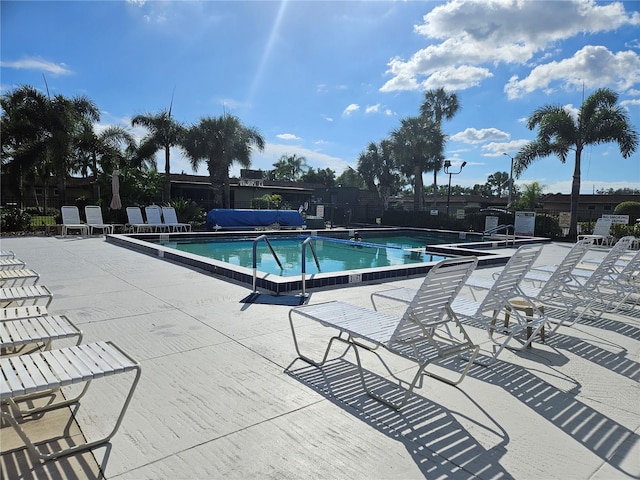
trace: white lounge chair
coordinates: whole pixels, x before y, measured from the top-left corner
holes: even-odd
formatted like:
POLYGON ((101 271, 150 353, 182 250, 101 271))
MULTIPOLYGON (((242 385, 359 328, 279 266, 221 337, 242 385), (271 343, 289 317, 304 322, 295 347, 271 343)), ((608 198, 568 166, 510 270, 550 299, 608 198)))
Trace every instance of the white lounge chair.
POLYGON ((47 460, 93 448, 109 441, 118 430, 128 407, 141 374, 141 366, 111 342, 99 342, 23 355, 0 358, 0 401, 7 404, 7 408, 2 408, 2 418, 10 424, 32 452, 40 459, 47 460), (135 375, 113 428, 106 436, 80 444, 46 453, 33 442, 21 425, 26 416, 79 403, 93 381, 104 377, 131 372, 135 375), (84 383, 84 387, 79 395, 69 399, 36 408, 28 408, 24 401, 30 399, 34 394, 50 392, 54 389, 63 389, 67 385, 84 383))
MULTIPOLYGON (((582 298, 573 298, 569 296, 561 300, 555 290, 562 289, 565 282, 570 281, 572 271, 590 249, 594 239, 584 239, 575 243, 559 264, 555 266, 551 275, 539 287, 532 287, 524 284, 526 276, 517 287, 517 291, 513 295, 513 300, 517 300, 521 297, 526 297, 528 302, 534 303, 537 307, 544 306, 545 314, 550 322, 557 323, 551 331, 556 331, 562 324, 573 325, 588 309, 589 305, 586 305, 582 298), (576 316, 577 309, 581 309, 580 313, 576 316)), ((492 280, 471 277, 467 283, 472 289, 487 290, 491 289, 494 283, 492 280)), ((527 274, 531 274, 531 269, 527 274)))
POLYGON ((28 283, 34 285, 38 282, 40 275, 33 270, 24 268, 26 269, 18 269, 0 270, 0 287, 23 286, 28 283))
POLYGON ((155 231, 167 231, 171 228, 163 223, 161 213, 162 215, 162 210, 160 206, 152 205, 145 207, 145 214, 147 218, 147 223, 153 226, 155 231))
POLYGON ((86 205, 85 208, 85 214, 88 226, 90 231, 90 235, 93 235, 94 228, 102 231, 102 233, 108 233, 113 234, 114 230, 114 226, 111 224, 105 224, 103 219, 101 207, 96 205, 86 205))
MULTIPOLYGON (((554 332, 561 325, 571 326, 577 322, 589 311, 596 317, 600 317, 605 311, 615 309, 623 299, 614 295, 609 294, 602 289, 604 280, 612 271, 613 266, 619 256, 610 252, 587 279, 577 277, 574 273, 577 262, 562 262, 547 280, 531 279, 531 286, 523 284, 520 289, 521 295, 543 304, 551 320, 557 323, 554 332)), ((633 237, 622 237, 612 249, 626 250, 633 237)))
POLYGON ((20 319, 0 321, 0 349, 16 348, 34 344, 39 346, 41 343, 43 349, 50 350, 53 341, 71 338, 76 338, 76 345, 81 343, 83 335, 82 331, 75 326, 65 315, 40 315, 20 319))
MULTIPOLYGON (((547 318, 536 305, 529 302, 523 303, 519 298, 518 286, 524 277, 541 253, 542 245, 523 245, 516 251, 494 281, 490 281, 482 300, 464 298, 457 296, 454 300, 452 306, 454 312, 479 327, 487 330, 489 337, 496 345, 493 354, 493 359, 497 358, 504 348, 519 350, 530 346, 537 333, 543 330, 547 318), (510 321, 497 327, 498 320, 501 315, 506 315, 510 316, 510 321), (521 346, 517 347, 511 340, 521 341, 521 346), (519 338, 520 333, 527 336, 523 339, 519 338)), ((370 298, 375 307, 375 297, 405 302, 416 292, 407 288, 397 288, 373 293, 370 298)), ((473 285, 473 275, 464 284, 469 287, 473 285)))
POLYGON ((89 228, 87 224, 82 223, 80 219, 78 207, 76 206, 61 206, 62 224, 62 234, 63 236, 67 235, 69 231, 78 230, 82 236, 82 234, 89 235, 89 228))
POLYGON ((177 217, 176 212, 174 207, 162 207, 162 211, 164 224, 171 228, 173 232, 174 231, 191 231, 191 225, 188 223, 179 223, 177 217))
POLYGON ((4 250, 0 251, 0 259, 10 259, 15 258, 15 255, 13 251, 7 250, 4 250))
POLYGON ((593 239, 594 243, 604 245, 610 245, 614 242, 614 237, 610 233, 612 223, 612 219, 600 217, 596 221, 593 232, 592 234, 578 235, 578 240, 587 239, 593 239))
POLYGON ((142 212, 140 207, 127 207, 126 209, 128 220, 128 225, 131 230, 135 233, 148 232, 153 232, 155 226, 145 223, 142 216, 142 212))
POLYGON ((19 306, 38 305, 45 301, 45 307, 48 307, 52 301, 53 295, 48 289, 48 288, 42 285, 34 285, 32 286, 11 287, 5 288, 0 288, 0 308, 6 308, 12 306, 19 306))
POLYGON ((10 270, 25 269, 25 262, 22 261, 15 258, 2 258, 0 261, 0 270, 10 270))
POLYGON ((299 358, 313 365, 320 366, 325 363, 334 340, 342 342, 354 350, 363 387, 370 396, 395 409, 400 408, 406 403, 422 375, 428 375, 452 385, 461 383, 480 349, 474 345, 451 308, 451 303, 477 264, 477 257, 442 260, 428 272, 421 286, 401 317, 395 316, 343 302, 334 301, 320 304, 296 307, 290 310, 289 319, 295 348, 299 358), (378 347, 414 362, 418 365, 417 372, 399 401, 392 400, 371 390, 366 383, 360 355, 360 349, 372 352, 382 359, 376 351, 378 347), (330 339, 322 360, 318 362, 301 353, 294 326, 294 319, 298 316, 316 321, 325 326, 336 330, 340 333, 330 339), (441 360, 458 356, 464 353, 470 354, 459 378, 453 380, 426 371, 427 366, 441 360))
POLYGON ((46 307, 39 305, 33 306, 26 306, 14 307, 0 308, 0 321, 21 319, 22 318, 26 318, 45 315, 48 313, 46 307))

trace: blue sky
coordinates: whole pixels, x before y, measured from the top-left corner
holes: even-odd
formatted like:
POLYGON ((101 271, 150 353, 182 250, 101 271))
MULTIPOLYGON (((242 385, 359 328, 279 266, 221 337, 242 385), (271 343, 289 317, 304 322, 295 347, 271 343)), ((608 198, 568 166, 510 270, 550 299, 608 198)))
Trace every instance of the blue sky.
MULTIPOLYGON (((466 160, 467 165, 452 183, 467 186, 486 182, 487 176, 497 171, 509 171, 511 155, 536 135, 527 129, 524 120, 536 108, 548 104, 578 108, 584 96, 603 86, 620 92, 620 103, 627 108, 634 128, 640 129, 640 2, 478 0, 437 2, 335 1, 87 1, 47 2, 1 1, 0 89, 3 93, 25 83, 45 91, 44 74, 51 92, 68 96, 85 95, 94 100, 102 112, 98 130, 112 124, 128 126, 134 135, 143 136, 144 130, 130 127, 131 116, 167 109, 173 96, 173 117, 188 125, 206 116, 219 116, 226 111, 237 115, 245 125, 257 128, 268 143, 264 152, 252 155, 252 168, 269 170, 282 154, 305 156, 308 166, 334 169, 338 175, 352 166, 370 142, 384 140, 403 118, 418 114, 424 90, 441 87, 457 92, 462 110, 442 127, 448 136, 445 155, 455 166, 466 160)), ((602 188, 640 187, 640 151, 623 160, 615 143, 586 148, 582 164, 582 193, 602 188)), ((540 182, 545 193, 570 192, 574 156, 564 165, 553 156, 533 164, 515 183, 540 182)), ((178 149, 172 153, 172 173, 194 173, 178 149)), ((447 183, 444 173, 438 183, 447 183)))

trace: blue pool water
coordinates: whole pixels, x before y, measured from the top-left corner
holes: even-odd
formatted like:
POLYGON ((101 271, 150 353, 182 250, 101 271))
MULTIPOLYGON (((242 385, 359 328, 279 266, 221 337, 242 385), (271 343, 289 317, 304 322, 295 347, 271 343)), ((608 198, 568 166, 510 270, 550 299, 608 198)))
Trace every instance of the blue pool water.
MULTIPOLYGON (((339 272, 343 271, 422 263, 441 260, 446 257, 425 251, 425 245, 460 242, 465 240, 450 236, 446 237, 414 233, 393 235, 368 235, 357 242, 344 238, 312 237, 312 243, 318 259, 319 269, 316 264, 312 250, 307 245, 305 268, 307 274, 339 272)), ((255 236, 250 238, 200 239, 191 238, 164 240, 157 240, 160 245, 225 262, 230 264, 249 268, 253 268, 253 249, 255 236)), ((266 241, 262 240, 256 243, 256 266, 259 271, 282 276, 300 276, 302 269, 302 244, 308 235, 293 235, 285 237, 270 237, 269 241, 280 262, 279 266, 266 241)))

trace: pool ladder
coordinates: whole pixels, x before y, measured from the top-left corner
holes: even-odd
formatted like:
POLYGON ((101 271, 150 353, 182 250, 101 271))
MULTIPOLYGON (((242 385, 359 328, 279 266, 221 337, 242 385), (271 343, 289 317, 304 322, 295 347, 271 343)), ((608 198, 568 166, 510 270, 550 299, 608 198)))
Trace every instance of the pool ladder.
POLYGON ((514 225, 509 225, 503 224, 488 230, 485 230, 482 235, 482 240, 485 241, 485 236, 495 234, 501 231, 505 231, 506 244, 508 247, 509 241, 509 229, 511 229, 512 235, 512 245, 516 246, 515 245, 515 240, 516 238, 514 225))
MULTIPOLYGON (((253 268, 253 292, 257 293, 257 245, 259 241, 264 240, 280 269, 283 270, 282 264, 279 259, 267 236, 268 235, 260 235, 253 240, 253 260, 252 264, 253 268)), ((309 244, 318 270, 320 270, 319 260, 316 253, 315 248, 311 242, 312 238, 308 237, 303 242, 301 248, 302 263, 301 268, 302 290, 302 296, 306 295, 306 248, 309 244)))

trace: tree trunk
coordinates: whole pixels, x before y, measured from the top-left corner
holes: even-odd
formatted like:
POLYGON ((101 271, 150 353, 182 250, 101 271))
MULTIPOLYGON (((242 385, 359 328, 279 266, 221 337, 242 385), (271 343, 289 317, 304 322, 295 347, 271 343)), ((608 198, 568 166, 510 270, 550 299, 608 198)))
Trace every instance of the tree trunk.
POLYGON ((436 169, 434 169, 434 173, 433 192, 433 206, 435 207, 437 204, 437 176, 438 170, 436 169))
POLYGON ((227 169, 224 175, 223 180, 223 185, 224 203, 224 207, 228 209, 231 208, 230 205, 230 187, 228 166, 227 169))
POLYGON ((414 168, 414 211, 423 211, 423 187, 422 170, 418 164, 414 168))
POLYGON ((571 239, 577 239, 577 210, 580 192, 581 166, 581 148, 577 147, 575 155, 575 163, 572 181, 572 185, 570 205, 570 226, 568 236, 571 239))
POLYGON ((163 203, 170 202, 171 200, 171 189, 170 166, 170 148, 165 146, 165 180, 162 198, 163 203))

